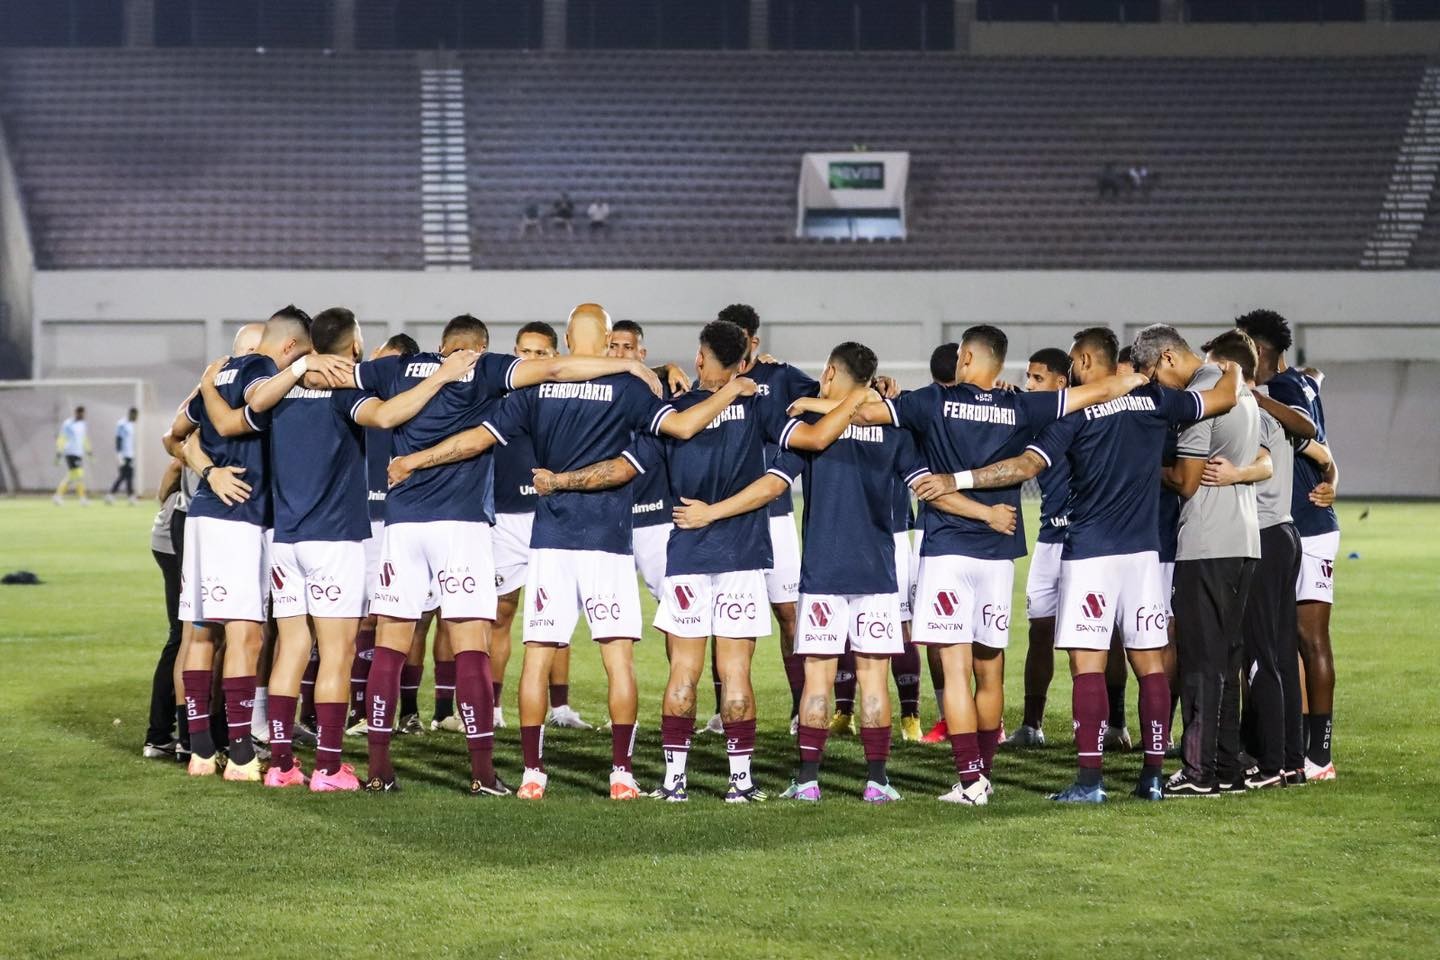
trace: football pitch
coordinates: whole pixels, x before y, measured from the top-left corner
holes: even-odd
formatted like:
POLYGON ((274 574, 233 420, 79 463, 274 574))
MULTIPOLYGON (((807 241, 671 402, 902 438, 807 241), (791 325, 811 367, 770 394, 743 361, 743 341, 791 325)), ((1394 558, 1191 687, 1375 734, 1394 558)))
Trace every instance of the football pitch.
MULTIPOLYGON (((1111 801, 1103 808, 1061 809, 1044 798, 1072 777, 1068 670, 1059 667, 1047 715, 1048 749, 997 757, 995 795, 987 808, 956 808, 934 801, 951 783, 949 748, 896 742, 890 771, 906 802, 875 808, 858 801, 865 767, 856 738, 831 738, 820 806, 723 804, 726 762, 720 739, 697 734, 688 806, 605 800, 609 737, 596 731, 547 731, 551 789, 541 804, 463 798, 467 766, 462 737, 444 732, 395 740, 400 796, 328 795, 186 778, 178 765, 140 758, 151 673, 165 634, 161 579, 147 548, 153 505, 83 507, 24 499, 0 501, 0 571, 35 570, 44 586, 0 586, 0 956, 259 956, 290 955, 576 957, 1137 957, 1440 956, 1440 770, 1435 763, 1440 663, 1432 653, 1440 587, 1440 504, 1372 503, 1344 502, 1333 631, 1338 679, 1335 752, 1339 781, 1248 796, 1145 804, 1128 798, 1139 755, 1107 757, 1111 801)), ((757 650, 758 781, 774 795, 787 784, 795 750, 785 732, 789 697, 773 637, 757 650)), ((660 773, 658 710, 665 672, 663 643, 651 633, 638 652, 642 704, 636 774, 645 789, 660 773)), ((597 653, 583 642, 574 657, 572 701, 587 719, 603 721, 603 679, 597 653)), ((518 645, 504 695, 508 726, 497 735, 497 767, 518 783, 518 645)), ((1013 627, 1006 726, 1019 724, 1024 625, 1013 627)), ((935 719, 927 675, 922 703, 926 727, 935 719)), ((432 671, 427 661, 421 713, 428 719, 432 671)), ((363 773, 363 741, 345 743, 363 773)))

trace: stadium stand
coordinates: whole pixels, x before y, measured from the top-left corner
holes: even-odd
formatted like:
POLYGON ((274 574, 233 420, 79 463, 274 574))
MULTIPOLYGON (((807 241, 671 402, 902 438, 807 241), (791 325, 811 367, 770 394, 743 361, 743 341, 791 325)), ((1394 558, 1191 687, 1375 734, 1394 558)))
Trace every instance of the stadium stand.
MULTIPOLYGON (((429 54, 311 52, 26 50, 0 53, 0 98, 43 267, 422 267, 420 71, 441 62, 463 68, 470 246, 476 268, 595 267, 698 268, 1355 268, 1375 224, 1424 67, 1423 58, 1239 60, 996 59, 890 53, 614 52, 476 52, 441 61, 429 54), (793 238, 796 175, 801 152, 856 146, 911 151, 910 240, 856 244, 793 238), (575 235, 519 236, 520 214, 529 203, 546 204, 568 189, 581 215, 575 235), (1101 201, 1096 176, 1108 162, 1146 164, 1159 178, 1153 194, 1101 201), (613 206, 610 227, 591 236, 582 212, 597 197, 613 206)), ((1416 245, 1417 256, 1435 248, 1427 228, 1416 245)))

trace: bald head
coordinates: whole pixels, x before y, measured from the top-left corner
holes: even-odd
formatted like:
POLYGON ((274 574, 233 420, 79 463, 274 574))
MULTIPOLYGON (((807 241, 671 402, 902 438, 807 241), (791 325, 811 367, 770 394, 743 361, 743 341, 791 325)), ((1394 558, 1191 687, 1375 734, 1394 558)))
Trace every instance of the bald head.
POLYGON ((608 346, 608 338, 611 326, 610 314, 600 305, 595 303, 582 303, 573 309, 570 315, 566 333, 567 346, 572 354, 583 356, 604 356, 608 346))
POLYGON ((258 348, 266 328, 265 323, 246 323, 238 329, 233 340, 231 354, 236 357, 254 353, 258 348))

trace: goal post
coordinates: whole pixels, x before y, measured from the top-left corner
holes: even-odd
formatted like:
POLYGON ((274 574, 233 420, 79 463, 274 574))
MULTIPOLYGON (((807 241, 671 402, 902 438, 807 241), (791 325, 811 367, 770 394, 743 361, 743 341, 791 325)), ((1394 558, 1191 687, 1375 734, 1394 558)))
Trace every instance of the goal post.
POLYGON ((57 463, 57 439, 62 423, 83 405, 93 457, 85 464, 86 482, 91 495, 108 491, 119 465, 115 442, 116 426, 132 406, 140 411, 135 434, 135 482, 137 491, 153 489, 159 474, 148 469, 161 459, 156 455, 159 434, 169 425, 168 419, 149 402, 151 391, 147 382, 139 379, 44 379, 40 380, 0 380, 0 494, 11 495, 52 491, 62 476, 63 466, 57 463))

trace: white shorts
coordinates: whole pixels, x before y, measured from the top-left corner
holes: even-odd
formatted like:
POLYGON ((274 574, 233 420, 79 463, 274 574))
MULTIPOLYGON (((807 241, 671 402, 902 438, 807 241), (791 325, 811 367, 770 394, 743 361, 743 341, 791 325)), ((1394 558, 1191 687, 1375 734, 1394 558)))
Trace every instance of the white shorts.
POLYGON ((266 619, 265 602, 267 598, 268 532, 259 525, 208 517, 188 517, 184 529, 184 543, 178 611, 179 619, 186 622, 223 622, 232 620, 262 622, 266 619))
POLYGON ((637 640, 642 636, 640 604, 632 557, 626 555, 597 551, 540 548, 532 551, 525 585, 526 597, 523 642, 568 646, 582 610, 593 639, 631 638, 637 640))
POLYGON ((662 581, 665 574, 669 536, 674 524, 666 523, 633 528, 633 550, 636 569, 654 599, 659 600, 662 581))
POLYGON ((701 638, 713 636, 733 638, 761 638, 771 633, 770 613, 766 605, 766 571, 752 570, 709 574, 691 574, 666 576, 662 582, 661 593, 654 625, 657 629, 681 638, 701 638))
POLYGON ((1061 561, 1060 601, 1054 643, 1058 649, 1110 650, 1113 629, 1119 624, 1126 649, 1159 649, 1168 643, 1167 626, 1169 621, 1158 554, 1154 551, 1138 553, 1061 561))
POLYGON ((912 638, 915 643, 946 646, 967 643, 979 643, 994 649, 1004 649, 1007 645, 1013 585, 1014 563, 1010 560, 984 559, 951 555, 921 557, 912 625, 912 638))
POLYGON ((799 592, 798 588, 801 564, 800 542, 792 513, 781 517, 769 517, 769 528, 773 557, 773 566, 763 572, 768 599, 771 604, 792 603, 798 600, 799 592))
POLYGON ((501 513, 496 515, 496 522, 493 532, 496 592, 498 596, 505 596, 521 588, 525 583, 530 555, 530 541, 535 513, 501 513))
POLYGON ((853 651, 860 654, 893 656, 904 653, 899 594, 837 595, 801 594, 795 653, 814 656, 841 656, 845 651, 847 637, 853 651))
POLYGON ((1174 616, 1172 603, 1173 599, 1173 589, 1175 561, 1165 562, 1161 561, 1160 565, 1161 571, 1161 580, 1167 617, 1169 620, 1173 620, 1174 616))
POLYGON ((920 554, 924 536, 923 530, 917 527, 912 533, 910 545, 909 561, 908 606, 911 612, 911 620, 915 609, 920 563, 920 554))
POLYGON ((368 608, 369 598, 373 593, 377 583, 379 574, 381 549, 383 544, 384 521, 370 521, 371 534, 363 543, 365 559, 365 593, 367 612, 368 608))
POLYGON ((896 578, 898 594, 900 622, 909 622, 912 618, 911 605, 914 589, 914 581, 915 567, 912 563, 910 539, 908 532, 894 533, 896 578))
POLYGON ((1333 605, 1334 586, 1333 579, 1333 565, 1339 549, 1340 535, 1339 530, 1324 534, 1301 538, 1301 563, 1296 585, 1296 602, 1316 601, 1333 605))
POLYGON ((364 616, 367 608, 365 554, 364 542, 348 541, 309 541, 297 543, 271 543, 269 573, 273 616, 277 619, 305 615, 327 618, 358 618, 364 616))
POLYGON ((494 619, 496 610, 491 526, 485 522, 443 520, 386 524, 384 532, 381 567, 369 606, 372 613, 405 620, 418 620, 423 612, 438 606, 442 619, 494 619))
POLYGON ((1055 618, 1059 600, 1060 559, 1064 544, 1037 542, 1032 553, 1027 577, 1026 594, 1027 616, 1032 619, 1055 618))

